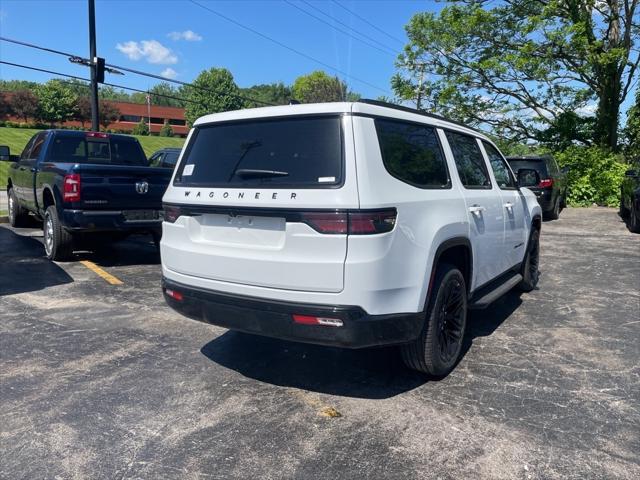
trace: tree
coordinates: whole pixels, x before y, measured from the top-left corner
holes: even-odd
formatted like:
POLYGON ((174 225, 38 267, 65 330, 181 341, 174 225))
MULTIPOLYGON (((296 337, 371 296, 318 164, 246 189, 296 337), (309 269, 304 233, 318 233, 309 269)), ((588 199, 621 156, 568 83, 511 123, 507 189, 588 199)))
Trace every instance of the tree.
POLYGON ((91 121, 91 117, 92 113, 91 108, 91 101, 89 97, 85 96, 81 96, 77 98, 75 107, 74 112, 73 118, 81 123, 82 128, 85 129, 85 123, 91 121))
POLYGON ((182 98, 180 88, 174 88, 169 82, 162 82, 152 87, 149 91, 152 95, 150 95, 150 100, 152 104, 157 105, 175 107, 184 107, 185 102, 176 98, 182 98), (169 98, 171 97, 177 97, 175 98, 169 98))
POLYGON ((6 93, 0 91, 0 119, 4 120, 4 119, 8 117, 13 113, 10 102, 9 97, 6 93))
POLYGON ((626 145, 625 152, 628 158, 640 158, 640 89, 636 90, 635 104, 631 106, 627 114, 627 122, 624 130, 624 134, 626 139, 626 145))
POLYGON ((590 106, 595 106, 594 143, 613 149, 618 147, 619 108, 633 85, 640 58, 637 46, 639 31, 636 14, 639 0, 515 0, 494 3, 483 0, 461 0, 443 8, 439 14, 421 13, 415 15, 406 28, 409 41, 397 63, 399 71, 392 79, 392 86, 398 96, 462 121, 490 126, 498 134, 506 134, 519 139, 537 139, 538 132, 552 126, 567 112, 579 112, 590 106))
POLYGON ((134 135, 146 136, 149 135, 150 131, 145 118, 143 117, 142 117, 139 123, 133 128, 132 133, 134 135))
POLYGON ((38 103, 38 98, 32 91, 26 90, 17 90, 9 96, 9 107, 13 115, 24 120, 26 124, 30 118, 33 119, 37 119, 39 108, 38 103))
POLYGON ((189 125, 193 124, 197 118, 207 114, 239 109, 244 107, 242 98, 238 96, 240 92, 230 71, 223 68, 212 68, 209 70, 202 71, 194 81, 193 86, 185 87, 185 96, 188 101, 185 106, 185 117, 189 125))
POLYGON ((174 133, 172 128, 168 121, 165 121, 165 122, 159 133, 160 138, 161 137, 173 137, 174 133))
POLYGON ((347 96, 347 88, 346 84, 336 77, 332 77, 323 71, 315 71, 307 75, 299 76, 295 81, 292 88, 292 92, 295 99, 303 103, 312 103, 325 102, 344 101, 347 96))
POLYGON ((99 122, 101 126, 105 129, 112 123, 116 122, 120 116, 120 111, 113 102, 111 102, 104 100, 100 100, 99 105, 99 122))
POLYGON ((36 93, 38 97, 38 118, 51 124, 63 122, 74 116, 77 100, 75 95, 71 89, 59 80, 52 79, 36 88, 36 93))
POLYGON ((243 96, 256 100, 258 102, 246 99, 245 104, 246 108, 251 108, 265 106, 263 103, 276 105, 285 105, 289 104, 292 97, 291 88, 280 82, 276 83, 255 85, 251 87, 241 90, 243 96))

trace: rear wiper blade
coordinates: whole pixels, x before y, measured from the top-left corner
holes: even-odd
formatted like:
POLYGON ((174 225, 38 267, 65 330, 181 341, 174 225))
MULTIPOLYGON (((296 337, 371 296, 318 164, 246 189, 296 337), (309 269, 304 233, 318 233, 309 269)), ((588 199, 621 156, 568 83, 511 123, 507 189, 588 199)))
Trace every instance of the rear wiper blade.
POLYGON ((238 169, 234 174, 238 176, 244 178, 256 178, 275 177, 279 177, 288 176, 289 172, 271 170, 255 169, 238 169))

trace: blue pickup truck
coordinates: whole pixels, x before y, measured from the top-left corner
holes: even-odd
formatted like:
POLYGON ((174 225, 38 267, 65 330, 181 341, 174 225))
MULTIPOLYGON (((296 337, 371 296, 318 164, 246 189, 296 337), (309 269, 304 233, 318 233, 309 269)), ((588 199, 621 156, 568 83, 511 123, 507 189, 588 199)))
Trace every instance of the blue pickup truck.
MULTIPOLYGON (((54 260, 64 260, 71 256, 76 245, 87 240, 120 239, 131 233, 151 233, 157 243, 161 235, 162 197, 173 173, 170 169, 149 167, 142 147, 134 137, 94 132, 59 130, 46 130, 38 133, 30 139, 19 158, 8 169, 7 189, 10 224, 15 227, 24 226, 30 212, 43 221, 44 243, 47 258, 54 260)), ((11 156, 5 155, 0 158, 8 160, 11 156)))

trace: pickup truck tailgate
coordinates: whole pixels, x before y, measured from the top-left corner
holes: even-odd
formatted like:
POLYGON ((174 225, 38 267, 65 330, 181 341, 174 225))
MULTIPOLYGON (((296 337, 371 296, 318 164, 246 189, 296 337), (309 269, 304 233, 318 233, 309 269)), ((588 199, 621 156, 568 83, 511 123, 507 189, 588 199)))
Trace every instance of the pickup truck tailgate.
POLYGON ((172 174, 171 169, 112 165, 99 165, 86 164, 77 166, 73 170, 81 176, 81 199, 80 206, 84 209, 161 209, 162 199, 172 174))

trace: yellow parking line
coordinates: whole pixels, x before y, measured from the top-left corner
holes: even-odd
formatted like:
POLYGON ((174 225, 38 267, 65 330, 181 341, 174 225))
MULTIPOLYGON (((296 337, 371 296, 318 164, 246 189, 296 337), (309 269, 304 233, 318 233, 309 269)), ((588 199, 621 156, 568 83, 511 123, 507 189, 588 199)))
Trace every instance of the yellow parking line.
POLYGON ((83 260, 79 262, 102 278, 107 282, 112 285, 120 285, 124 283, 114 276, 110 274, 92 262, 87 260, 83 260))

